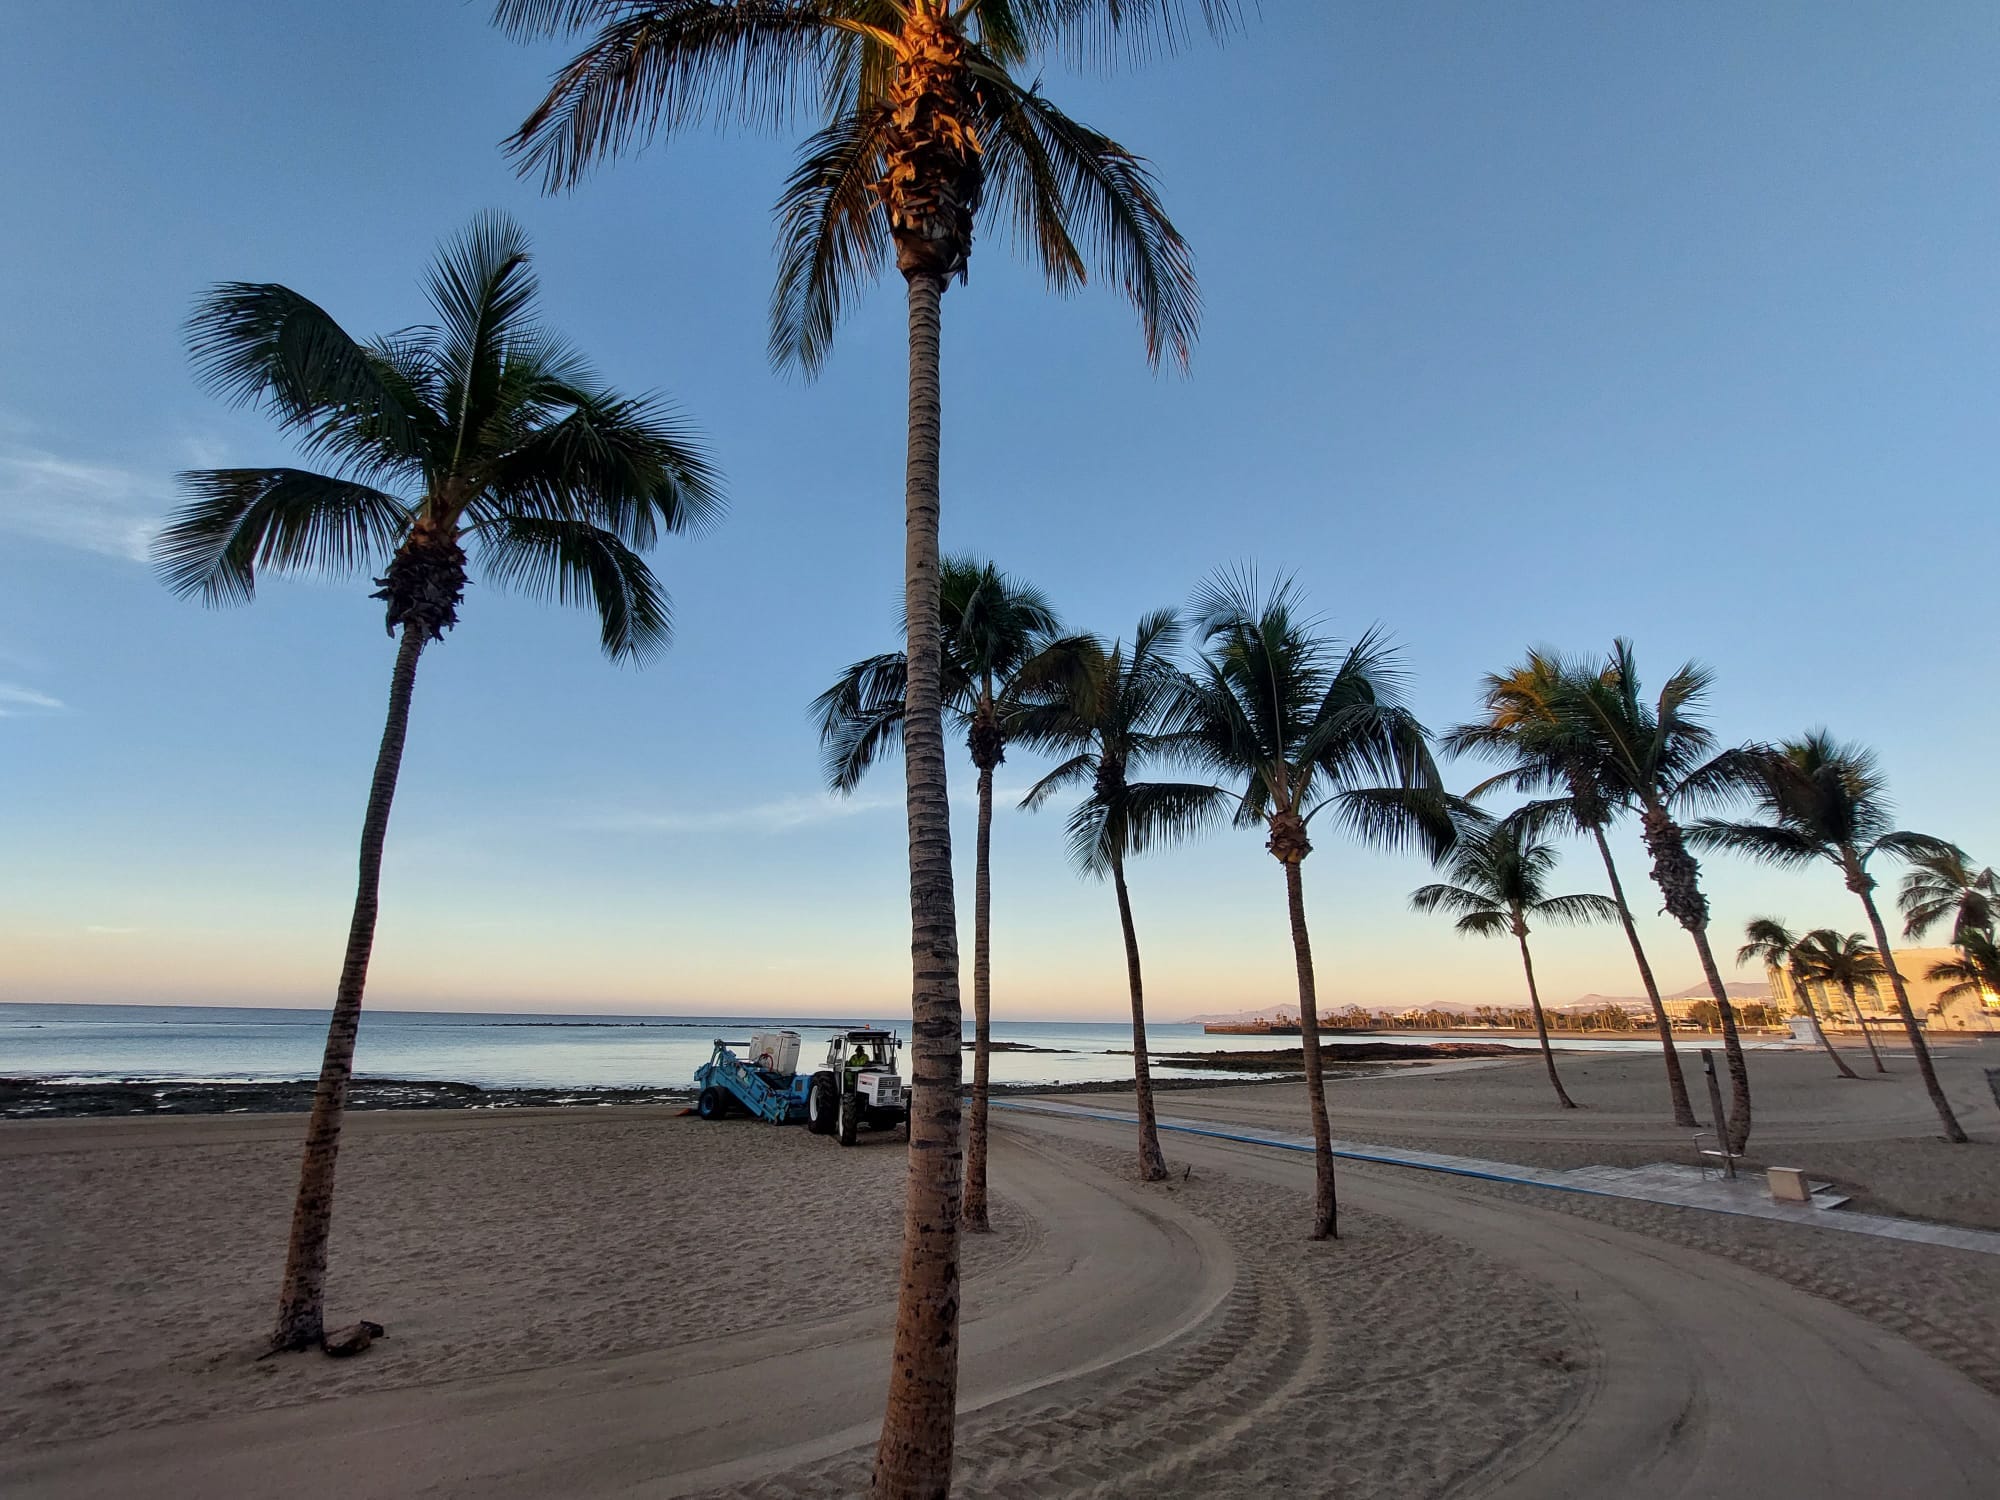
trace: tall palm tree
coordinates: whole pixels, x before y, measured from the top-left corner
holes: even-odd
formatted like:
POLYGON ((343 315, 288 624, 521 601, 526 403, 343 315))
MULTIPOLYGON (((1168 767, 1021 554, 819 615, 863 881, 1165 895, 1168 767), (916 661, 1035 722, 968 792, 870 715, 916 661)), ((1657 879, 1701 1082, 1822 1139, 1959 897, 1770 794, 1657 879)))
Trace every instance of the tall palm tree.
POLYGON ((1424 728, 1400 701, 1401 675, 1393 649, 1372 629, 1344 651, 1300 613, 1300 598, 1291 580, 1283 577, 1265 594, 1248 572, 1214 579, 1197 593, 1193 606, 1203 650, 1184 697, 1177 728, 1188 753, 1218 773, 1240 779, 1235 822, 1267 830, 1267 848, 1284 871, 1297 977, 1307 1088, 1315 1144, 1316 1186, 1311 1232, 1314 1238, 1337 1237, 1337 1205, 1331 1141, 1321 1064, 1314 966, 1304 904, 1301 864, 1313 849, 1308 825, 1329 808, 1336 827, 1378 848, 1417 847, 1437 859, 1457 838, 1453 815, 1465 805, 1444 793, 1424 728))
MULTIPOLYGON (((1041 590, 1011 579, 986 561, 956 555, 941 562, 941 694, 946 712, 963 732, 978 777, 973 976, 975 1024, 974 1079, 967 1127, 962 1222, 977 1231, 989 1229, 986 1167, 990 1076, 990 845, 995 770, 1003 761, 1018 672, 1058 641, 1059 628, 1054 608, 1041 590)), ((828 780, 836 793, 851 793, 878 758, 900 746, 907 679, 906 655, 898 650, 855 662, 811 706, 820 731, 828 780)))
POLYGON ((1944 856, 1953 848, 1940 839, 1892 828, 1885 780, 1872 753, 1861 746, 1842 743, 1821 730, 1775 746, 1752 747, 1732 755, 1742 788, 1755 805, 1749 819, 1704 819, 1690 834, 1701 846, 1728 849, 1778 866, 1801 867, 1820 859, 1836 865, 1865 911, 1924 1084, 1949 1141, 1962 1143, 1968 1140, 1939 1082, 1920 1023, 1913 1010, 1873 893, 1877 883, 1867 866, 1876 854, 1944 856))
POLYGON ((1411 906, 1418 911, 1457 914, 1456 929, 1462 934, 1490 936, 1512 933, 1519 947, 1541 1050, 1552 1087, 1563 1109, 1577 1108, 1561 1083, 1549 1039, 1528 943, 1529 915, 1548 923, 1577 924, 1616 917, 1619 908, 1611 898, 1593 893, 1549 895, 1548 886, 1558 860, 1552 844, 1535 836, 1525 819, 1462 820, 1459 838, 1444 860, 1451 883, 1426 884, 1411 895, 1411 906))
POLYGON ((1490 787, 1504 785, 1525 793, 1557 793, 1548 805, 1550 819, 1589 834, 1604 865, 1614 901, 1650 1006, 1661 1046, 1674 1122, 1689 1129, 1696 1125, 1669 1017, 1638 932, 1605 831, 1626 805, 1617 797, 1599 761, 1599 743, 1564 706, 1572 684, 1590 675, 1589 669, 1543 650, 1531 650, 1524 664, 1504 673, 1487 675, 1482 686, 1484 717, 1449 730, 1440 741, 1450 754, 1476 753, 1512 762, 1508 768, 1471 791, 1475 799, 1490 787))
POLYGON ((259 571, 350 574, 389 558, 378 592, 396 648, 386 720, 362 828, 358 889, 308 1130, 273 1347, 292 1350, 320 1343, 337 1148, 376 920, 380 866, 420 654, 457 622, 471 545, 489 582, 598 611, 603 649, 615 660, 642 660, 668 643, 669 603, 637 551, 720 512, 719 483, 690 428, 654 396, 626 397, 607 388, 575 350, 536 321, 537 287, 524 234, 503 215, 486 214, 441 250, 425 286, 436 323, 361 343, 303 295, 278 284, 224 282, 202 298, 189 330, 201 382, 233 404, 260 404, 326 473, 286 467, 194 471, 180 476, 189 499, 160 534, 155 553, 169 588, 213 605, 250 600, 259 571))
POLYGON ((1668 680, 1653 703, 1643 700, 1632 643, 1620 638, 1602 671, 1573 678, 1563 700, 1564 711, 1594 744, 1595 762, 1613 798, 1630 802, 1640 812, 1642 835, 1652 859, 1652 873, 1668 912, 1689 933, 1719 1013, 1732 1094, 1727 1128, 1729 1149, 1740 1154, 1747 1145, 1753 1120, 1749 1081, 1734 1010, 1708 937, 1709 907, 1701 888, 1699 865, 1690 852, 1676 811, 1727 784, 1726 769, 1709 760, 1714 737, 1697 718, 1713 681, 1710 671, 1692 662, 1682 665, 1668 680))
MULTIPOLYGON (((1163 211, 1147 164, 1115 141, 1059 111, 1023 73, 1050 51, 1097 53, 1120 46, 1139 53, 1177 43, 1186 30, 1184 0, 497 0, 496 21, 514 34, 585 39, 509 143, 517 158, 552 190, 573 187, 597 162, 647 140, 709 123, 778 127, 805 113, 819 120, 778 202, 780 264, 771 307, 771 354, 810 373, 823 363, 845 305, 893 261, 907 290, 908 368, 904 562, 907 677, 904 752, 912 914, 913 1150, 889 1397, 872 1486, 877 1497, 942 1492, 950 1483, 957 1371, 961 1015, 938 653, 941 298, 966 272, 979 210, 990 202, 1053 290, 1072 291, 1095 268, 1138 308, 1149 358, 1188 362, 1198 320, 1198 296, 1187 244, 1163 211)), ((1234 24, 1232 0, 1196 0, 1200 17, 1217 33, 1234 24)))
POLYGON ((1963 931, 1957 944, 1960 957, 1932 963, 1925 974, 1928 981, 1946 985, 1937 998, 1941 1003, 1963 998, 1977 1003, 1993 996, 2000 996, 2000 946, 1990 934, 1969 926, 1963 931))
POLYGON ((1954 845, 1911 852, 1898 899, 1900 910, 1905 919, 1904 938, 1918 940, 1947 915, 1952 919, 1952 944, 1959 945, 1961 935, 1969 931, 1991 933, 2000 914, 2000 876, 1990 867, 1975 870, 1965 852, 1954 845))
POLYGON ((1858 1002, 1858 991, 1864 984, 1873 992, 1883 968, 1878 952, 1861 933, 1843 934, 1832 928, 1820 928, 1804 934, 1795 950, 1794 961, 1808 980, 1840 990, 1861 1031, 1877 1073, 1888 1071, 1877 1047, 1865 1012, 1858 1002))
POLYGON ((1162 609, 1140 618, 1130 645, 1086 639, 1068 651, 1047 653, 1024 672, 1017 738, 1038 749, 1067 757, 1026 793, 1021 806, 1037 809, 1066 787, 1088 788, 1067 821, 1072 858, 1082 872, 1100 879, 1109 874, 1116 897, 1124 945, 1132 1019, 1140 1178, 1157 1182, 1167 1175, 1157 1130, 1146 1033, 1141 956, 1125 872, 1126 860, 1157 846, 1189 837, 1226 811, 1223 795, 1211 786, 1131 780, 1145 765, 1173 752, 1174 741, 1163 729, 1185 683, 1171 656, 1183 631, 1174 611, 1162 609))
POLYGON ((1820 1044, 1833 1062, 1840 1076, 1852 1079, 1857 1077, 1820 1025, 1811 994, 1812 977, 1809 962, 1801 956, 1798 938, 1776 918, 1758 917, 1746 924, 1746 941, 1737 954, 1738 965, 1756 960, 1764 964, 1774 996, 1781 996, 1787 981, 1807 1017, 1820 1044))

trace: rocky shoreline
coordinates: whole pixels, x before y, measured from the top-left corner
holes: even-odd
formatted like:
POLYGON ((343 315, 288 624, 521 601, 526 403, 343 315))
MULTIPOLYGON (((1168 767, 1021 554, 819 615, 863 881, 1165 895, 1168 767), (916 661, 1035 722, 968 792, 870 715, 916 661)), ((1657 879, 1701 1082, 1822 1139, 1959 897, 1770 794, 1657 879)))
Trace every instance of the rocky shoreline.
MULTIPOLYGON (((0 1080, 0 1118, 17 1119, 147 1115, 200 1115, 234 1113, 302 1113, 310 1110, 315 1086, 311 1080, 255 1083, 131 1081, 90 1083, 57 1083, 18 1078, 0 1080)), ((349 1086, 349 1109, 489 1109, 581 1106, 684 1104, 694 1096, 691 1088, 484 1088, 461 1082, 425 1080, 356 1080, 349 1086)))

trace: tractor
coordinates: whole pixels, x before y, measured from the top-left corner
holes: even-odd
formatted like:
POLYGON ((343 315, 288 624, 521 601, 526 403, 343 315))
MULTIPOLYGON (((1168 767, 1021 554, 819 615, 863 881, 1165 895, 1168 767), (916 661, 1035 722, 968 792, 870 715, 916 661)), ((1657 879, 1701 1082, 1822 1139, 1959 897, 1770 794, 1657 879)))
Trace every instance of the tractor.
POLYGON ((895 1069, 901 1041, 894 1033, 875 1029, 852 1029, 837 1033, 829 1040, 824 1066, 808 1073, 797 1068, 799 1036, 792 1031, 756 1032, 747 1043, 732 1044, 716 1038, 711 1059, 694 1073, 700 1091, 696 1111, 704 1120, 720 1120, 737 1109, 773 1123, 786 1123, 803 1118, 815 1134, 837 1133, 841 1145, 854 1145, 860 1124, 881 1131, 908 1122, 908 1096, 895 1069), (734 1046, 742 1046, 747 1056, 738 1056, 734 1046))
POLYGON ((842 1145, 853 1145, 861 1123, 879 1131, 908 1122, 908 1098, 897 1072, 897 1058, 901 1042, 892 1032, 858 1028, 840 1033, 829 1040, 824 1066, 812 1074, 807 1089, 807 1122, 809 1130, 821 1134, 837 1133, 842 1145))

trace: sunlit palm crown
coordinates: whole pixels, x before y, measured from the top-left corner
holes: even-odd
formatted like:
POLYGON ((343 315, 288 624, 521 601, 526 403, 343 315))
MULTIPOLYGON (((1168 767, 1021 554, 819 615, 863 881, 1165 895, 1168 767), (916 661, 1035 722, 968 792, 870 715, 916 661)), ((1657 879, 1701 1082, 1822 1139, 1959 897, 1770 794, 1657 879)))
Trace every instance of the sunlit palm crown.
MULTIPOLYGON (((1200 311, 1187 248, 1161 208, 1147 164, 1107 136, 1066 116, 1016 73, 1048 55, 1086 63, 1174 48, 1195 24, 1220 34, 1235 24, 1235 0, 499 0, 495 19, 514 35, 584 39, 509 146, 551 189, 574 186, 601 158, 700 126, 815 127, 777 204, 779 273, 771 310, 771 356, 813 371, 823 362, 847 302, 896 258, 888 207, 910 185, 896 130, 911 127, 908 86, 915 74, 942 71, 943 94, 964 99, 969 118, 945 122, 974 165, 967 211, 991 208, 1056 291, 1078 288, 1093 270, 1120 288, 1140 314, 1150 358, 1187 363, 1200 311)), ((949 269, 962 275, 966 244, 949 269)))
POLYGON ((1461 814, 1459 838, 1444 861, 1448 882, 1425 885, 1412 894, 1411 905, 1417 911, 1457 914, 1456 930, 1472 935, 1497 935, 1513 931, 1517 916, 1526 928, 1528 918, 1555 924, 1579 924, 1616 917, 1618 908, 1610 898, 1592 893, 1550 895, 1549 885, 1559 860, 1552 844, 1535 837, 1523 819, 1497 820, 1461 814))
POLYGON ((199 378, 232 403, 261 405, 321 471, 290 468, 200 470, 180 476, 192 498, 161 533, 155 552, 170 587, 212 603, 246 601, 261 570, 344 575, 373 570, 420 531, 452 551, 469 541, 489 582, 598 610, 604 647, 613 657, 643 657, 667 644, 669 603, 638 553, 667 532, 680 532, 720 513, 720 484, 690 427, 655 396, 625 397, 605 387, 578 352, 535 320, 537 289, 522 231, 502 215, 488 214, 441 250, 425 284, 435 322, 362 343, 304 296, 279 284, 225 283, 203 298, 190 325, 199 378))
POLYGON ((1452 813, 1457 801, 1444 795, 1425 729, 1401 703, 1402 675, 1394 650, 1375 628, 1344 650, 1301 613, 1301 600, 1292 579, 1282 577, 1266 592, 1251 573, 1219 576, 1199 590, 1193 602, 1196 634, 1204 646, 1176 715, 1176 734, 1191 756, 1220 774, 1240 778, 1237 820, 1248 826, 1277 813, 1307 819, 1330 808, 1338 825, 1372 843, 1395 848, 1414 842, 1435 856, 1457 837, 1452 813))
MULTIPOLYGON (((1010 734, 1017 677, 1028 664, 1047 651, 1064 649, 1057 614, 1043 590, 1010 578, 991 563, 965 555, 943 558, 940 567, 941 696, 945 711, 968 735, 985 718, 1004 736, 1010 734)), ((823 762, 830 785, 839 792, 853 791, 869 768, 901 744, 908 668, 903 652, 889 652, 851 664, 836 683, 813 701, 810 712, 820 732, 823 762)))
POLYGON ((1175 612, 1163 609, 1142 617, 1129 643, 1083 638, 1048 656, 1023 675, 1021 708, 1013 726, 1014 737, 1033 748, 1067 757, 1029 790, 1021 805, 1034 809, 1069 787, 1086 791, 1067 824, 1072 858, 1085 873, 1102 876, 1122 859, 1194 836, 1226 813, 1229 798, 1211 785, 1133 780, 1147 766, 1181 760, 1183 745, 1167 726, 1187 684, 1172 654, 1182 634, 1175 612))
POLYGON ((1471 798, 1502 788, 1530 795, 1556 793, 1556 798, 1536 805, 1535 827, 1601 828, 1627 799, 1603 764, 1603 752, 1579 696, 1592 682, 1604 686, 1611 668, 1598 668, 1535 648, 1520 667, 1483 678, 1481 693, 1485 717, 1454 727, 1439 738, 1442 746, 1451 756, 1471 754, 1506 763, 1505 769, 1471 789, 1471 798))
POLYGON ((1978 1001, 1988 995, 2000 996, 2000 946, 1989 933, 1971 928, 1957 942, 1960 952, 1959 957, 1934 963, 1926 971, 1927 980, 1945 985, 1938 995, 1939 1002, 1963 999, 1978 1001))

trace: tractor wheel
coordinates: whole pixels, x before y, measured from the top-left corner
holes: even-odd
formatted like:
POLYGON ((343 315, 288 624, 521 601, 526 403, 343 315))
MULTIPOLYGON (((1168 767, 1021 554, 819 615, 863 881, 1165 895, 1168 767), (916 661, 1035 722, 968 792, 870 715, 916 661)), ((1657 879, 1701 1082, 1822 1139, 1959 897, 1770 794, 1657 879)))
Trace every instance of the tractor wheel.
POLYGON ((728 1097, 723 1090, 712 1086, 702 1090, 697 1102, 697 1112, 702 1120, 717 1121, 725 1117, 728 1111, 728 1097))
POLYGON ((824 1135, 834 1133, 838 1111, 838 1097, 830 1076, 822 1074, 813 1079, 809 1089, 807 1105, 807 1124, 810 1132, 824 1135))
POLYGON ((843 1147, 856 1144, 859 1123, 863 1108, 862 1101, 856 1092, 843 1092, 839 1099, 838 1122, 838 1140, 843 1147))
POLYGON ((905 1123, 907 1117, 904 1111, 893 1108, 869 1109, 866 1116, 866 1122, 871 1130, 882 1131, 892 1130, 905 1123))

